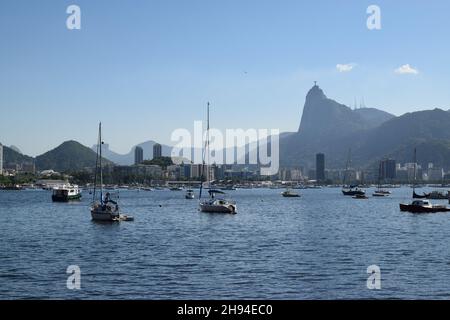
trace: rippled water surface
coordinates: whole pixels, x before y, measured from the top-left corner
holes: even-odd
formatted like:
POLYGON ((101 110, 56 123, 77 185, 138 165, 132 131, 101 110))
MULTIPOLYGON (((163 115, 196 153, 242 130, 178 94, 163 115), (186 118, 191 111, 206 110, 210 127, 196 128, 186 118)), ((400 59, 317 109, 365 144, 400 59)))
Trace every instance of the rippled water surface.
POLYGON ((319 190, 300 190, 302 198, 282 198, 279 190, 259 189, 229 191, 228 195, 238 202, 238 215, 205 214, 197 211, 198 200, 184 200, 184 192, 166 191, 124 191, 120 193, 122 210, 134 216, 136 221, 110 224, 97 224, 90 219, 88 194, 81 202, 66 204, 52 203, 48 191, 0 191, 0 298, 89 299, 280 299, 425 298, 450 299, 450 213, 419 215, 399 212, 398 202, 408 202, 412 192, 411 188, 393 189, 392 197, 358 200, 342 196, 339 188, 327 188, 319 190), (374 264, 381 268, 382 290, 367 290, 367 266, 374 264), (81 269, 81 290, 69 290, 66 286, 68 265, 78 265, 81 269))

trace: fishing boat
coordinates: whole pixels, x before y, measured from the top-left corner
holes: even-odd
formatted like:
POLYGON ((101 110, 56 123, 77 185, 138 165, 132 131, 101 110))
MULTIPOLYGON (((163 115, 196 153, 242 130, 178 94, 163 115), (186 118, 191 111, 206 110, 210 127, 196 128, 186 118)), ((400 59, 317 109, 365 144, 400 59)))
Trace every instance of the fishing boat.
POLYGON ((53 188, 52 199, 53 202, 66 202, 74 200, 79 200, 82 196, 82 192, 80 188, 76 185, 64 184, 65 185, 58 186, 53 188))
POLYGON ((418 199, 424 199, 428 197, 430 195, 426 193, 424 193, 421 195, 417 194, 415 191, 416 187, 417 189, 418 187, 416 183, 416 175, 417 159, 417 155, 416 148, 414 148, 414 168, 413 187, 413 198, 418 199))
POLYGON ((111 192, 106 192, 105 196, 103 196, 104 191, 103 188, 102 150, 102 144, 103 144, 101 131, 102 127, 100 122, 99 126, 99 130, 97 148, 97 153, 95 174, 94 183, 93 196, 93 200, 91 206, 91 214, 92 220, 97 221, 109 221, 113 222, 126 221, 131 221, 135 219, 131 216, 121 214, 119 208, 118 201, 113 199, 111 192), (99 182, 100 189, 98 193, 97 189, 97 182, 99 182))
POLYGON ((209 136, 210 127, 209 116, 210 105, 208 101, 207 108, 207 123, 206 136, 205 147, 203 152, 202 169, 202 180, 203 182, 205 164, 207 165, 206 180, 208 184, 209 188, 208 192, 209 194, 209 199, 201 201, 203 186, 202 182, 200 186, 199 199, 199 209, 201 212, 212 213, 224 213, 237 214, 237 207, 235 201, 227 200, 223 198, 216 198, 216 194, 224 194, 224 192, 220 190, 212 189, 211 186, 211 175, 209 163, 209 143, 210 145, 209 136))
POLYGON ((349 149, 347 161, 346 165, 346 169, 344 175, 342 191, 343 195, 348 196, 365 195, 365 191, 357 186, 358 185, 351 185, 347 186, 346 183, 348 170, 351 162, 351 149, 349 149))
POLYGON ((450 208, 447 207, 442 205, 432 205, 430 201, 426 199, 422 199, 418 200, 413 200, 411 204, 400 204, 400 210, 404 212, 419 213, 428 213, 445 212, 449 212, 450 208))
POLYGON ((282 196, 285 197, 300 197, 300 194, 297 193, 292 191, 293 190, 288 189, 283 192, 282 191, 282 196))
POLYGON ((392 193, 389 191, 381 188, 381 179, 382 165, 381 160, 379 164, 378 180, 378 184, 377 188, 372 195, 374 197, 385 197, 390 195, 392 193))
POLYGON ((195 197, 194 191, 192 189, 188 189, 186 192, 185 197, 187 199, 194 199, 195 197))

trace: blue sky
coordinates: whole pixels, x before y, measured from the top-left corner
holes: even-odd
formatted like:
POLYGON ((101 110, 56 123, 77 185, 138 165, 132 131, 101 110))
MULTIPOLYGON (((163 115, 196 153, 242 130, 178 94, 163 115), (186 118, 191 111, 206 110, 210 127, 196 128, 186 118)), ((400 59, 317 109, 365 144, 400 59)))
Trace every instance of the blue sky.
POLYGON ((449 24, 450 1, 427 1, 337 1, 196 0, 184 1, 126 1, 102 0, 44 1, 1 0, 0 5, 0 108, 1 112, 0 141, 6 145, 17 145, 25 154, 36 155, 55 147, 65 140, 73 139, 89 146, 96 142, 96 127, 99 120, 103 122, 105 139, 115 151, 126 153, 134 145, 150 139, 169 144, 172 131, 178 127, 192 130, 194 120, 204 119, 206 101, 212 101, 212 126, 218 128, 276 128, 282 131, 297 131, 306 94, 315 79, 329 97, 347 105, 363 98, 367 106, 379 108, 398 115, 421 109, 450 108, 449 24), (368 30, 366 26, 367 8, 371 3, 381 7, 382 30, 368 30), (81 7, 81 30, 66 29, 66 9, 72 3, 81 7), (393 71, 406 64, 417 70, 418 74, 398 74, 393 71), (336 64, 354 64, 350 72, 338 72, 336 64))

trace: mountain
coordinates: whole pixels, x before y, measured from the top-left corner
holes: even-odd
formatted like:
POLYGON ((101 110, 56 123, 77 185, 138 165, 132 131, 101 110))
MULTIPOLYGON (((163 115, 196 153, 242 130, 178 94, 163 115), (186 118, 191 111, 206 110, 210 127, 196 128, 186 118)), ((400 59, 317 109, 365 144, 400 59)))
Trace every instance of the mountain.
POLYGON ((24 155, 9 147, 3 146, 3 160, 4 164, 3 164, 5 168, 15 168, 16 165, 20 165, 25 163, 29 164, 34 162, 34 158, 24 155))
POLYGON ((374 108, 359 108, 361 109, 357 109, 353 110, 353 112, 360 115, 369 126, 370 127, 377 127, 387 121, 391 119, 395 118, 395 116, 387 112, 374 108))
POLYGON ((395 117, 386 112, 371 108, 366 108, 354 110, 327 97, 318 85, 314 85, 307 94, 303 110, 300 126, 298 132, 307 138, 314 139, 320 139, 330 137, 344 136, 356 132, 373 128, 378 126, 385 121, 395 117))
POLYGON ((360 167, 366 167, 371 166, 382 158, 389 157, 396 159, 400 163, 411 162, 413 149, 417 146, 418 162, 423 165, 431 162, 446 169, 450 168, 450 112, 438 109, 409 113, 396 117, 386 112, 372 108, 365 108, 352 110, 348 107, 326 97, 322 90, 316 84, 307 94, 299 132, 280 137, 280 165, 286 167, 292 167, 305 166, 309 168, 315 168, 315 153, 324 152, 327 160, 326 164, 327 168, 341 168, 345 166, 348 151, 351 147, 353 165, 360 167))
POLYGON ((358 147, 355 151, 364 159, 376 158, 385 155, 396 159, 401 162, 412 162, 412 150, 417 146, 418 162, 424 165, 431 161, 436 165, 443 166, 450 169, 450 160, 447 156, 449 153, 447 149, 450 143, 450 113, 440 109, 429 110, 407 113, 401 116, 388 121, 359 137, 358 147))
MULTIPOLYGON (((56 148, 39 156, 35 160, 36 166, 38 170, 43 170, 52 169, 59 172, 68 172, 80 170, 89 167, 95 167, 96 161, 96 153, 89 148, 75 141, 66 141, 56 148)), ((111 161, 104 159, 104 165, 112 164, 111 161)))
MULTIPOLYGON (((130 165, 134 164, 134 154, 135 146, 131 149, 129 153, 125 154, 120 154, 115 152, 111 150, 108 144, 104 144, 103 147, 102 153, 105 158, 117 164, 122 165, 130 165)), ((142 148, 143 148, 144 160, 151 159, 153 158, 153 147, 157 142, 150 140, 137 145, 142 148)), ((171 154, 172 147, 166 145, 162 145, 162 156, 170 156, 171 154)), ((95 144, 91 149, 95 151, 97 147, 95 144)))

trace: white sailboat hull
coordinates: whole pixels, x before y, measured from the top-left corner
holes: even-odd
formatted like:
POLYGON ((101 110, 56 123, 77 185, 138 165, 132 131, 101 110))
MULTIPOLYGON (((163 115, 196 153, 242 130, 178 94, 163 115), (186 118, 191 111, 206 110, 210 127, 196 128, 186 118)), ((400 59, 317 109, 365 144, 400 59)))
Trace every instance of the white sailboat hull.
POLYGON ((212 202, 214 203, 208 202, 203 202, 205 203, 200 203, 200 210, 201 212, 214 213, 223 213, 236 214, 236 212, 237 208, 235 204, 227 203, 223 203, 223 204, 212 202))

